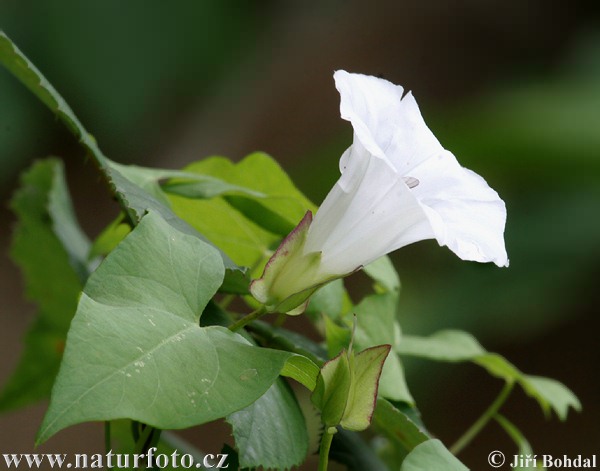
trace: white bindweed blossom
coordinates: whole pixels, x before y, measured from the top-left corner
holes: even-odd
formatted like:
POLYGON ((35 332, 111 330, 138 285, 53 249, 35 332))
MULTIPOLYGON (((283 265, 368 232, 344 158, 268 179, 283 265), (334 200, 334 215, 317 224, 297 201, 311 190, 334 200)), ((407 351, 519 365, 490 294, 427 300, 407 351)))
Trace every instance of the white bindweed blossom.
POLYGON ((303 311, 302 305, 317 288, 328 281, 351 273, 384 255, 409 244, 426 239, 436 239, 440 246, 446 246, 462 259, 480 262, 493 262, 499 266, 509 266, 504 241, 506 211, 504 203, 479 175, 461 166, 451 152, 445 150, 425 124, 415 100, 410 92, 403 96, 403 88, 375 77, 338 71, 334 75, 336 86, 341 96, 341 116, 352 123, 354 131, 353 143, 340 158, 341 177, 328 194, 312 221, 306 217, 280 247, 266 267, 262 279, 252 282, 251 293, 270 309, 303 311))

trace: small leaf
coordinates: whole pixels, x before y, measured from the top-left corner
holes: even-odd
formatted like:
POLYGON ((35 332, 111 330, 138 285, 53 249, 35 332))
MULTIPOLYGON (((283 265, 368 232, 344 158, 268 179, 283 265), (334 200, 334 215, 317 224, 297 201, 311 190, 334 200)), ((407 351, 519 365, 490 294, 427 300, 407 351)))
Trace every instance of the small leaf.
POLYGON ((366 296, 354 309, 357 319, 357 327, 355 337, 356 344, 361 348, 365 348, 375 345, 382 344, 399 345, 401 335, 400 328, 397 318, 397 306, 398 298, 393 294, 387 293, 366 296))
POLYGON ((392 346, 385 345, 368 348, 356 355, 342 350, 338 356, 324 364, 318 377, 316 387, 311 397, 313 404, 321 411, 322 421, 326 427, 341 425, 345 429, 353 431, 360 431, 369 427, 375 406, 380 375, 386 358, 392 346))
POLYGON ((122 165, 110 161, 110 166, 118 171, 126 178, 162 202, 168 204, 167 198, 164 191, 189 197, 191 191, 195 197, 208 198, 227 193, 247 194, 260 199, 265 195, 240 186, 230 184, 220 179, 207 175, 177 170, 151 168, 132 165, 122 165), (160 182, 167 179, 171 180, 161 185, 160 182))
POLYGON ((69 255, 55 231, 57 225, 49 209, 49 201, 52 194, 57 194, 56 186, 63 187, 57 192, 62 196, 54 198, 54 215, 62 215, 62 223, 73 226, 62 235, 68 241, 76 223, 67 209, 60 209, 60 204, 68 204, 68 194, 65 186, 61 161, 50 159, 35 163, 21 178, 21 186, 13 196, 11 207, 19 219, 13 237, 11 256, 21 269, 24 278, 27 297, 38 306, 38 315, 24 338, 25 347, 18 365, 0 395, 0 410, 17 408, 48 397, 61 360, 68 328, 76 309, 78 296, 82 288, 81 272, 76 273, 74 267, 84 268, 85 264, 80 258, 79 248, 69 255))
POLYGON ((308 437, 304 417, 292 392, 285 382, 279 378, 267 392, 256 401, 247 407, 228 416, 226 421, 232 425, 240 466, 251 468, 262 467, 266 469, 289 469, 300 464, 305 459, 308 449, 308 437))
MULTIPOLYGON (((205 199, 228 194, 234 194, 249 195, 259 199, 265 196, 261 193, 250 190, 241 186, 229 184, 217 178, 207 177, 199 178, 199 175, 191 174, 195 176, 194 181, 190 182, 170 181, 161 185, 162 190, 165 192, 189 198, 198 198, 205 199)), ((191 173, 181 172, 189 175, 191 173)))
POLYGON ((224 265, 217 252, 198 238, 177 231, 156 213, 149 213, 132 232, 102 263, 87 282, 70 329, 62 365, 53 390, 50 406, 38 435, 37 443, 41 443, 63 428, 84 421, 129 418, 163 429, 187 427, 219 418, 245 407, 262 395, 276 379, 291 354, 252 346, 242 337, 222 327, 199 327, 199 316, 222 282, 224 265))
POLYGON ((91 243, 80 227, 76 219, 66 182, 62 163, 55 161, 52 184, 48 196, 48 211, 52 224, 53 231, 62 244, 68 255, 70 263, 78 275, 83 285, 96 264, 95 262, 88 262, 88 254, 90 250, 91 243))
MULTIPOLYGON (((177 216, 169 207, 120 174, 115 168, 107 165, 106 173, 113 188, 113 191, 121 201, 134 224, 137 224, 146 213, 151 210, 161 215, 164 220, 177 230, 186 234, 191 235, 205 242, 211 243, 205 236, 199 232, 186 221, 177 216)), ((248 280, 246 276, 246 270, 239 267, 217 246, 213 245, 220 253, 227 271, 227 275, 221 289, 228 292, 247 293, 248 280)))
MULTIPOLYGON (((497 414, 494 418, 498 422, 511 438, 518 447, 518 453, 522 455, 532 455, 533 453, 531 446, 524 436, 517 428, 517 427, 501 415, 497 414)), ((518 470, 522 471, 522 468, 512 468, 518 470)))
POLYGON ((472 335, 466 332, 455 330, 444 330, 435 333, 428 337, 404 336, 398 348, 399 353, 433 360, 457 362, 460 361, 468 361, 478 356, 486 353, 486 351, 472 335))
POLYGON ((175 195, 169 195, 169 199, 176 214, 187 221, 197 231, 202 234, 231 258, 238 265, 258 268, 272 254, 272 247, 278 243, 279 238, 265 230, 246 217, 220 197, 213 198, 209 200, 202 200, 190 199, 175 195))
POLYGON ((369 443, 365 442, 359 433, 349 431, 342 429, 338 429, 338 432, 334 435, 332 444, 329 455, 331 459, 346 466, 346 471, 385 471, 387 468, 373 448, 369 443))
POLYGON ((318 365, 322 365, 328 357, 325 349, 320 345, 312 341, 303 335, 280 327, 276 327, 259 320, 249 324, 246 328, 261 339, 261 343, 305 356, 318 365))
POLYGON ((383 256, 366 266, 364 268, 365 273, 375 281, 375 288, 377 293, 390 292, 398 292, 400 289, 400 280, 397 272, 389 257, 387 256, 383 256))
POLYGON ((344 349, 339 355, 325 363, 322 368, 318 377, 316 386, 311 396, 311 400, 316 407, 321 411, 321 418, 323 423, 326 427, 337 426, 343 418, 346 409, 352 386, 352 375, 347 353, 344 349))
POLYGON ((93 258, 101 256, 105 256, 113 250, 131 231, 131 227, 127 224, 123 222, 123 216, 122 213, 106 227, 101 232, 94 241, 90 250, 89 258, 93 258))
MULTIPOLYGON (((380 344, 399 345, 401 336, 399 323, 397 319, 397 306, 398 300, 396 292, 387 292, 383 294, 370 295, 364 298, 355 309, 357 316, 357 326, 355 336, 355 343, 358 349, 363 349, 380 344)), ((407 386, 402 363, 396 352, 392 352, 387 358, 380 381, 379 390, 380 395, 389 399, 413 404, 414 400, 407 386)))
POLYGON ((340 353, 343 350, 349 346, 352 334, 352 332, 350 328, 340 326, 328 317, 324 316, 325 334, 328 352, 329 357, 334 357, 340 353))
POLYGON ((220 157, 214 157, 194 163, 186 167, 185 171, 213 176, 235 185, 255 191, 262 196, 245 195, 227 196, 227 202, 247 218, 268 231, 281 237, 285 236, 292 231, 308 210, 315 211, 316 207, 298 190, 285 172, 276 161, 266 154, 258 152, 249 155, 236 164, 227 159, 220 157))
POLYGON ((422 426, 419 425, 415 420, 388 401, 379 397, 373 417, 373 426, 382 433, 398 447, 408 452, 420 444, 428 440, 430 437, 422 426))
POLYGON ((492 375, 498 377, 508 382, 518 382, 526 393, 537 401, 546 415, 553 409, 561 420, 565 420, 570 407, 577 411, 581 410, 581 404, 575 395, 563 384, 553 379, 523 374, 520 370, 499 354, 487 352, 472 335, 461 331, 447 330, 439 332, 427 337, 404 336, 397 349, 400 354, 415 356, 434 360, 451 362, 470 361, 485 368, 492 375))
POLYGON ((468 468, 463 465, 458 459, 447 450, 440 440, 436 439, 431 439, 418 445, 410 452, 401 466, 400 471, 468 471, 468 468))
POLYGON ((315 389, 320 369, 315 363, 305 356, 301 355, 293 355, 288 360, 284 366, 280 374, 283 376, 289 377, 297 381, 311 391, 315 389))
POLYGON ((570 406, 576 411, 581 411, 582 407, 580 402, 573 392, 560 382, 550 378, 528 375, 524 375, 524 379, 523 383, 531 385, 531 388, 524 387, 527 392, 538 400, 544 406, 547 412, 551 409, 555 411, 559 418, 564 421, 567 417, 570 406))
POLYGON ((343 428, 353 431, 361 431, 366 429, 370 425, 377 398, 378 387, 383 365, 391 348, 390 344, 367 348, 355 356, 354 360, 351 364, 352 372, 352 385, 344 414, 340 424, 343 428))
POLYGON ((403 364, 399 357, 395 352, 391 351, 385 362, 379 384, 379 394, 383 397, 395 401, 403 402, 407 404, 414 405, 415 401, 411 394, 406 381, 405 373, 403 364))
POLYGON ((84 128, 67 103, 35 66, 8 37, 4 32, 0 30, 0 62, 54 113, 62 120, 67 127, 80 141, 85 148, 91 150, 99 165, 105 164, 93 138, 84 128))
POLYGON ((332 281, 322 287, 314 293, 310 300, 305 313, 310 316, 314 320, 319 320, 323 314, 332 319, 336 319, 347 312, 351 309, 351 303, 348 295, 344 287, 343 281, 341 278, 332 281))
MULTIPOLYGON (((504 417, 502 415, 496 414, 495 419, 512 439, 518 447, 518 454, 525 457, 531 457, 535 456, 531 447, 531 446, 520 430, 513 424, 504 417)), ((535 469, 545 471, 546 468, 544 468, 540 460, 536 462, 537 466, 530 466, 530 462, 527 462, 526 466, 518 466, 511 468, 516 471, 527 471, 531 469, 535 469)))

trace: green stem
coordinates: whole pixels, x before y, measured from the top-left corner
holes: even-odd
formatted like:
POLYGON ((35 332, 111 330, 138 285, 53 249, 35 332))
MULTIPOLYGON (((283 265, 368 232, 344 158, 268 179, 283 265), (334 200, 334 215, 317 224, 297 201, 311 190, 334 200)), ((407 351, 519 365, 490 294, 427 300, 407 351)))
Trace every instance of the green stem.
POLYGON ((110 421, 105 421, 104 426, 104 430, 105 450, 107 454, 112 448, 111 443, 111 425, 110 421))
POLYGON ((183 454, 187 454, 191 455, 196 463, 200 463, 204 458, 206 454, 185 440, 171 432, 165 430, 161 435, 161 442, 165 444, 171 448, 177 450, 183 454))
POLYGON ((229 294, 224 296, 219 304, 219 307, 221 307, 221 309, 226 310, 231 303, 235 298, 235 295, 231 294, 229 294))
MULTIPOLYGON (((262 321, 257 321, 248 326, 248 330, 261 339, 261 345, 266 346, 299 354, 307 357, 320 367, 327 359, 327 352, 318 345, 307 340, 301 343, 294 343, 291 338, 278 332, 278 329, 267 323, 262 321)), ((285 328, 281 330, 285 333, 285 328)))
POLYGON ((139 423, 136 423, 139 434, 135 444, 135 448, 136 454, 145 454, 149 449, 157 444, 160 438, 162 430, 148 425, 137 422, 139 423))
POLYGON ((334 435, 338 430, 334 427, 329 427, 324 430, 321 440, 319 458, 319 462, 318 471, 327 471, 328 465, 329 452, 334 435))
POLYGON ((243 317, 233 324, 228 327, 230 331, 236 331, 243 327, 249 323, 259 318, 263 315, 266 314, 266 310, 264 306, 261 307, 247 315, 243 317))
POLYGON ((107 158, 99 148, 95 139, 86 129, 61 95, 43 75, 37 68, 1 30, 0 32, 0 64, 4 65, 9 71, 45 105, 50 109, 65 126, 69 132, 74 135, 90 157, 100 172, 106 184, 119 203, 130 225, 135 225, 128 209, 128 204, 120 193, 113 190, 110 165, 107 158))
POLYGON ((514 384, 513 382, 507 382, 495 400, 462 436, 448 449, 455 455, 459 454, 479 433, 496 414, 509 396, 513 388, 514 384))
POLYGON ((4 33, 0 31, 0 45, 4 46, 0 55, 0 61, 14 76, 46 105, 78 140, 99 167, 103 168, 107 165, 106 158, 98 147, 94 138, 85 128, 59 93, 35 66, 4 33))

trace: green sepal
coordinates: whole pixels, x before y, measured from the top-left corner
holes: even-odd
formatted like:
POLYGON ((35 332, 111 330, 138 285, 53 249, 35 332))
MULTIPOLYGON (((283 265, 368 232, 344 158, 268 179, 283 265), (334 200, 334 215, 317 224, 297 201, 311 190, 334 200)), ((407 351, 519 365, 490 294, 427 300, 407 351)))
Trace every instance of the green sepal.
POLYGON ((358 431, 366 429, 370 424, 377 398, 378 383, 385 360, 391 348, 390 344, 367 348, 355 356, 353 352, 344 350, 337 356, 324 364, 317 379, 317 385, 311 397, 313 404, 321 411, 323 424, 327 427, 333 427, 340 425, 347 430, 358 431))
POLYGON ((290 315, 298 315, 303 313, 310 297, 320 286, 338 277, 323 278, 319 276, 318 270, 320 265, 321 254, 317 252, 304 254, 304 246, 308 231, 312 222, 312 214, 309 210, 293 231, 284 239, 266 265, 262 277, 252 282, 250 286, 250 290, 255 299, 262 303, 269 312, 281 312, 290 315))
POLYGON ((324 364, 317 379, 317 383, 314 391, 311 396, 311 400, 316 407, 321 410, 321 419, 325 427, 337 426, 342 420, 346 407, 351 387, 351 374, 347 351, 343 350, 339 355, 324 364))
POLYGON ((362 351, 354 357, 352 376, 352 382, 349 396, 344 415, 340 424, 345 429, 355 431, 365 430, 370 425, 377 398, 379 381, 384 364, 392 345, 379 345, 362 351))

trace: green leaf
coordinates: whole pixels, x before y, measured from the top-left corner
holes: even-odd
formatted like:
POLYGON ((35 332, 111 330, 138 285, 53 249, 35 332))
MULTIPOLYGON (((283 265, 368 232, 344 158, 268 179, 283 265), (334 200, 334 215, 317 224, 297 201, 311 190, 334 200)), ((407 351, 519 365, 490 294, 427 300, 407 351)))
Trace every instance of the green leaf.
POLYGON ((249 219, 271 233, 285 236, 292 231, 308 210, 315 212, 316 208, 294 185, 289 177, 276 161, 264 153, 258 152, 249 155, 236 164, 227 159, 220 157, 214 157, 194 163, 186 167, 185 171, 213 176, 235 185, 255 191, 262 196, 258 197, 249 194, 245 195, 227 196, 227 202, 249 219))
POLYGON ((321 411, 321 419, 325 427, 337 426, 343 418, 352 386, 352 374, 347 352, 344 349, 339 355, 324 364, 318 377, 316 386, 311 396, 311 400, 316 407, 321 411))
MULTIPOLYGON (((146 213, 151 210, 159 213, 165 221, 179 231, 194 236, 205 242, 211 243, 204 234, 200 233, 186 221, 177 216, 171 208, 123 176, 111 162, 107 168, 106 173, 114 192, 122 203, 134 224, 137 224, 146 213)), ((214 245, 220 251, 227 273, 224 284, 221 288, 224 291, 243 293, 247 292, 248 281, 245 270, 236 265, 220 248, 214 245)))
POLYGON ((318 320, 323 314, 331 319, 336 319, 351 309, 351 303, 344 287, 343 279, 339 278, 323 286, 313 294, 306 309, 305 313, 310 316, 314 320, 318 320))
MULTIPOLYGON (((494 418, 501 426, 511 438, 515 443, 518 447, 518 454, 525 456, 526 455, 533 455, 533 451, 529 443, 524 436, 517 427, 501 415, 497 414, 494 418)), ((532 468, 526 468, 519 466, 512 469, 519 471, 525 471, 532 468)))
POLYGON ((297 381, 311 391, 315 389, 319 372, 319 367, 311 360, 305 356, 301 355, 294 355, 289 358, 280 374, 283 376, 289 377, 297 381))
POLYGON ((61 223, 73 226, 62 234, 66 241, 71 240, 70 233, 77 233, 72 215, 62 169, 62 162, 50 159, 37 163, 21 177, 21 186, 12 199, 11 206, 19 220, 12 238, 11 256, 21 269, 25 282, 26 296, 38 306, 38 315, 24 338, 25 348, 17 367, 0 395, 0 410, 12 409, 26 405, 49 396, 54 378, 58 371, 68 327, 76 309, 78 296, 82 288, 81 273, 76 273, 74 267, 81 263, 79 249, 75 250, 69 255, 55 231, 58 222, 52 218, 59 214, 61 223), (58 195, 53 198, 53 215, 48 206, 53 195, 58 195), (62 208, 60 204, 66 204, 69 208, 62 208))
POLYGON ((285 382, 280 379, 262 396, 249 406, 228 416, 226 421, 232 425, 236 445, 238 452, 240 466, 251 468, 263 467, 265 469, 288 469, 300 464, 306 456, 308 449, 308 436, 303 415, 292 392, 285 382))
POLYGON ((63 165, 56 163, 54 171, 52 185, 48 195, 48 211, 52 224, 53 231, 62 244, 68 255, 70 263, 80 278, 83 285, 96 264, 95 260, 89 263, 88 259, 91 243, 80 227, 76 219, 70 196, 68 190, 64 173, 63 165))
POLYGON ((375 289, 377 293, 390 292, 398 292, 400 289, 400 280, 397 272, 389 257, 387 256, 383 256, 366 266, 364 268, 365 273, 375 281, 375 289))
POLYGON ((385 360, 392 346, 388 345, 381 345, 366 349, 356 355, 351 363, 352 375, 352 385, 345 410, 340 425, 347 430, 356 431, 361 431, 366 429, 370 425, 377 398, 379 382, 385 360))
POLYGON ((325 363, 318 378, 316 387, 311 397, 313 404, 320 410, 323 424, 327 427, 340 425, 347 430, 358 431, 366 429, 370 424, 377 397, 379 381, 384 362, 390 350, 391 345, 383 345, 369 348, 355 355, 344 350, 335 358, 325 363))
POLYGON ((351 329, 345 326, 340 326, 327 316, 324 316, 325 334, 329 358, 332 358, 339 354, 344 349, 348 348, 352 335, 351 329))
POLYGON ((342 464, 346 466, 346 471, 384 471, 387 469, 385 463, 383 462, 370 444, 365 441, 359 433, 349 431, 342 429, 338 429, 337 433, 334 435, 332 444, 329 455, 330 459, 342 464))
MULTIPOLYGON (((98 146, 93 136, 87 131, 62 97, 39 71, 4 33, 0 30, 0 62, 11 72, 45 104, 60 119, 93 159, 98 168, 102 173, 124 212, 128 215, 131 223, 136 224, 148 210, 154 210, 160 213, 165 220, 181 231, 191 234, 204 240, 203 236, 197 233, 186 223, 175 216, 171 210, 160 201, 123 176, 116 168, 118 166, 106 158, 98 146)), ((244 271, 222 253, 223 261, 227 270, 227 274, 221 290, 239 293, 247 292, 248 280, 244 271)))
POLYGON ((404 336, 398 345, 397 349, 400 354, 420 357, 433 360, 453 362, 470 361, 483 367, 492 375, 500 378, 508 382, 518 382, 526 393, 537 401, 546 415, 553 410, 561 420, 565 420, 571 407, 577 411, 581 410, 581 404, 575 395, 563 384, 553 379, 527 375, 523 373, 511 363, 499 354, 487 352, 472 335, 461 331, 451 330, 444 330, 427 337, 404 336))
POLYGON ((468 471, 468 468, 463 465, 456 457, 449 452, 440 440, 436 439, 431 439, 418 445, 411 451, 402 464, 400 471, 468 471))
POLYGON ((0 31, 0 62, 52 111, 78 139, 94 158, 99 166, 106 165, 105 159, 98 148, 94 139, 85 129, 66 102, 35 66, 18 48, 3 31, 0 31))
POLYGON ((406 381, 405 373, 403 364, 400 358, 395 352, 391 351, 384 365, 379 385, 379 395, 394 401, 398 401, 413 405, 416 403, 411 394, 406 381))
POLYGON ((257 153, 249 156, 236 164, 225 158, 213 157, 189 165, 184 171, 204 177, 212 177, 229 185, 234 189, 244 188, 244 191, 235 191, 207 200, 192 199, 170 193, 169 199, 175 212, 222 250, 238 265, 252 267, 252 273, 255 277, 259 276, 265 264, 282 237, 292 230, 308 209, 315 209, 313 205, 296 189, 290 179, 276 162, 265 154, 257 153))
POLYGON ((279 238, 265 230, 247 218, 221 197, 216 197, 209 200, 190 199, 174 195, 169 195, 169 199, 176 214, 187 221, 195 230, 204 235, 213 244, 217 246, 237 264, 243 266, 254 267, 256 272, 272 253, 272 247, 278 243, 279 238))
POLYGON ((486 353, 486 351, 472 335, 466 332, 455 330, 444 330, 435 333, 427 337, 421 337, 404 335, 398 346, 398 350, 400 354, 416 356, 433 360, 455 362, 468 361, 486 353))
MULTIPOLYGON (((400 327, 397 318, 397 305, 398 299, 395 291, 386 293, 367 296, 356 306, 355 311, 357 315, 357 326, 355 336, 355 343, 358 349, 363 349, 380 344, 399 345, 401 336, 400 327)), ((414 404, 414 400, 407 386, 402 363, 395 351, 388 356, 384 366, 379 386, 379 394, 391 400, 400 401, 414 404)))
POLYGON ((257 198, 264 197, 261 193, 253 191, 237 185, 233 185, 215 177, 189 172, 175 170, 151 168, 132 165, 122 165, 110 161, 110 166, 118 171, 126 178, 162 202, 168 205, 168 200, 164 191, 189 197, 192 193, 195 198, 210 198, 227 193, 247 194, 257 198), (171 180, 161 185, 161 181, 169 179, 171 180))
POLYGON ((69 332, 64 358, 53 391, 50 405, 37 438, 39 444, 66 426, 85 421, 130 418, 162 429, 183 428, 217 419, 247 406, 263 394, 277 378, 290 353, 254 347, 241 336, 219 326, 199 327, 199 318, 204 308, 222 282, 224 270, 221 258, 213 248, 196 237, 177 231, 157 214, 151 211, 93 273, 85 287, 69 332))
POLYGON ((580 402, 573 392, 560 382, 550 378, 528 375, 523 375, 521 382, 526 392, 536 399, 548 414, 553 409, 561 420, 566 420, 568 413, 570 407, 577 411, 581 411, 582 407, 580 402))
POLYGON ((105 256, 113 250, 131 231, 131 227, 127 224, 123 222, 123 214, 121 214, 105 228, 101 232, 94 241, 90 250, 89 257, 93 258, 101 256, 105 256))
POLYGON ((357 324, 355 336, 355 341, 359 348, 366 348, 374 345, 385 344, 396 345, 400 343, 401 335, 400 328, 397 318, 397 306, 398 298, 393 294, 386 293, 366 296, 354 309, 356 314, 357 324))
POLYGON ((394 444, 396 448, 402 448, 406 453, 410 451, 420 444, 426 441, 430 438, 425 429, 412 418, 388 401, 382 398, 378 398, 377 403, 372 422, 374 427, 383 434, 394 444))
POLYGON ((300 354, 308 358, 318 365, 325 363, 328 357, 327 353, 323 347, 300 334, 280 327, 275 327, 262 321, 255 321, 245 327, 261 340, 261 344, 300 354))
MULTIPOLYGON (((114 453, 127 454, 132 455, 139 452, 136 448, 136 444, 133 438, 132 431, 132 421, 127 419, 122 420, 115 420, 110 422, 111 449, 114 453)), ((171 456, 173 452, 177 451, 178 455, 188 454, 192 456, 195 463, 202 463, 205 454, 194 448, 188 443, 171 432, 162 430, 159 440, 156 444, 157 449, 154 454, 156 455, 163 454, 171 456)), ((172 462, 168 462, 166 467, 160 469, 172 471, 182 468, 175 463, 174 467, 172 462)), ((130 467, 126 469, 133 470, 133 457, 130 456, 130 467)), ((147 462, 146 456, 144 459, 140 459, 139 463, 144 466, 147 462)), ((141 465, 136 468, 141 470, 141 465)), ((114 467, 115 460, 113 460, 113 469, 114 467)), ((92 460, 90 459, 90 465, 92 460)))

